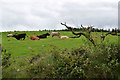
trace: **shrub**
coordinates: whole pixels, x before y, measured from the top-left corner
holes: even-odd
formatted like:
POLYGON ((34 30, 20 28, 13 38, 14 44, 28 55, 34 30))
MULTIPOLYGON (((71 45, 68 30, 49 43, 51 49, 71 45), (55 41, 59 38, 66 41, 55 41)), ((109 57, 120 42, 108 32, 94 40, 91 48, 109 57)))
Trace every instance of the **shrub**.
MULTIPOLYGON (((83 46, 77 49, 66 50, 68 49, 62 50, 56 48, 58 47, 54 47, 53 50, 50 51, 49 54, 47 53, 43 55, 42 53, 37 55, 33 55, 33 56, 28 58, 28 60, 24 60, 23 58, 25 64, 27 65, 23 65, 23 67, 19 67, 19 68, 22 73, 18 72, 15 74, 13 74, 17 76, 21 74, 22 74, 21 77, 25 74, 29 75, 26 77, 35 78, 67 78, 65 79, 72 78, 79 78, 77 79, 84 78, 107 78, 111 78, 115 79, 120 77, 120 55, 118 51, 120 51, 120 50, 117 44, 113 44, 105 45, 107 44, 103 44, 98 46, 93 48, 94 47, 87 46, 89 47, 83 46)), ((9 69, 10 67, 6 68, 10 71, 16 71, 19 69, 9 69)), ((16 61, 15 63, 17 67, 19 63, 16 61)), ((9 75, 9 73, 7 73, 4 75, 9 75)))
POLYGON ((2 49, 2 64, 3 68, 6 67, 10 66, 11 62, 10 60, 11 56, 11 54, 9 53, 7 53, 6 49, 2 49))

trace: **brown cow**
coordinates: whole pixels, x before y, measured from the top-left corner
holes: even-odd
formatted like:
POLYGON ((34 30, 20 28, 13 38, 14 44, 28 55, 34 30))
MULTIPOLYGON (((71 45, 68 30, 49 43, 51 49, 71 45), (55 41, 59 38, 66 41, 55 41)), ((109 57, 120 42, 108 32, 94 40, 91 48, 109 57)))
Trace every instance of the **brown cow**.
POLYGON ((32 40, 38 40, 40 39, 36 36, 30 36, 28 37, 32 40))
POLYGON ((60 37, 60 33, 58 32, 50 32, 51 37, 53 38, 54 36, 58 36, 59 39, 60 37))
POLYGON ((98 38, 98 36, 94 35, 96 36, 92 35, 90 36, 93 38, 98 38))
POLYGON ((60 36, 60 39, 68 39, 70 37, 66 36, 60 36))

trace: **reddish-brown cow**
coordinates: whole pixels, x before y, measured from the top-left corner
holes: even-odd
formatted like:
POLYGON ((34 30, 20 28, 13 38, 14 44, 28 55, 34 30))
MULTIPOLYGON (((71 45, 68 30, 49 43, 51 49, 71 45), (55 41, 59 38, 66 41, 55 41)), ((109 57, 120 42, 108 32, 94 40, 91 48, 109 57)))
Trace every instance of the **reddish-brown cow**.
POLYGON ((99 37, 95 35, 91 35, 92 38, 97 38, 99 37))
POLYGON ((30 36, 28 37, 32 40, 38 40, 40 39, 36 36, 30 36))

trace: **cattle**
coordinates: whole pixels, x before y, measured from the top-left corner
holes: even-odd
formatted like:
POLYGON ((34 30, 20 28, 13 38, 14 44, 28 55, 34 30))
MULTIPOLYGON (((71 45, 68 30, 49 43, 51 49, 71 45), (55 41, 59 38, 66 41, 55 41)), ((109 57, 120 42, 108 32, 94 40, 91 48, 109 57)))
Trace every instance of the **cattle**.
POLYGON ((45 33, 47 34, 37 35, 38 38, 47 38, 47 36, 51 35, 49 33, 45 33))
POLYGON ((98 38, 98 36, 91 35, 92 38, 98 38))
POLYGON ((23 38, 24 41, 26 34, 27 33, 22 33, 24 34, 21 34, 10 36, 16 38, 18 40, 19 40, 23 38))
POLYGON ((70 37, 66 36, 60 36, 60 39, 68 39, 70 37))
POLYGON ((28 37, 32 40, 38 40, 40 39, 36 36, 30 36, 28 37))
POLYGON ((54 36, 58 36, 59 39, 60 37, 60 33, 58 32, 50 32, 51 37, 53 38, 54 36))
POLYGON ((14 33, 12 34, 8 34, 7 37, 11 37, 16 34, 14 33))

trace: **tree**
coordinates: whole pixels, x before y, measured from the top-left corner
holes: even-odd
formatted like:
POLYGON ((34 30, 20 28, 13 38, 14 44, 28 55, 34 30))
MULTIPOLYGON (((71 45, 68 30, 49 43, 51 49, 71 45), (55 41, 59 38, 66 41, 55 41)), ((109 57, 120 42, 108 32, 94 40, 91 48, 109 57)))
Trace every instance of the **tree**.
POLYGON ((90 35, 90 34, 92 30, 92 26, 87 29, 81 25, 82 29, 86 31, 87 33, 86 34, 81 32, 80 33, 76 33, 74 32, 72 27, 66 25, 66 23, 61 23, 61 25, 64 25, 67 29, 72 31, 72 35, 73 34, 78 36, 72 38, 77 38, 81 37, 81 35, 85 36, 89 41, 91 41, 94 46, 96 46, 94 42, 94 41, 90 35))

